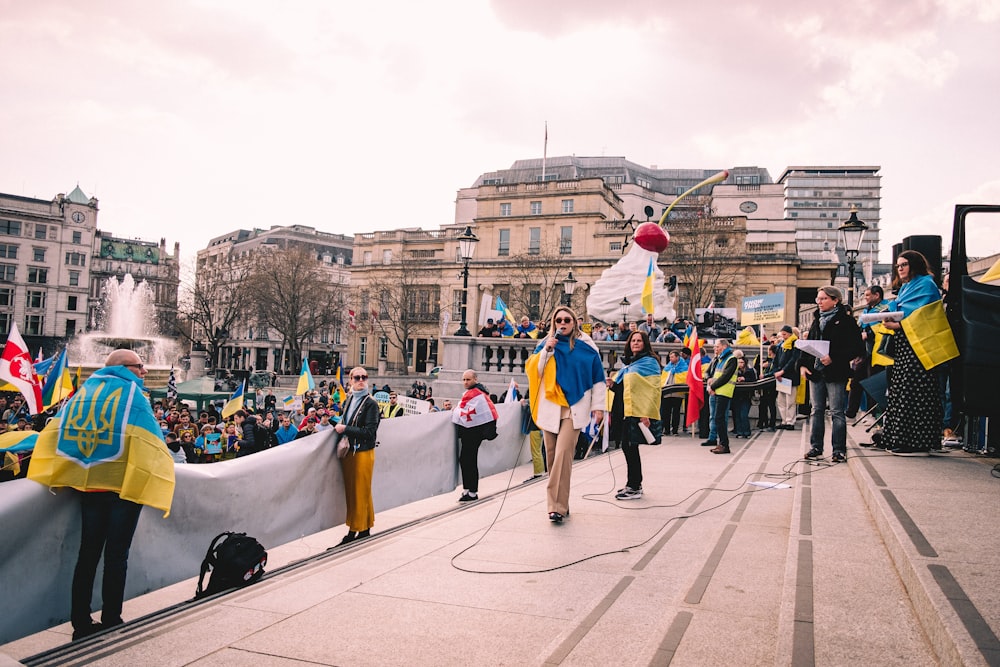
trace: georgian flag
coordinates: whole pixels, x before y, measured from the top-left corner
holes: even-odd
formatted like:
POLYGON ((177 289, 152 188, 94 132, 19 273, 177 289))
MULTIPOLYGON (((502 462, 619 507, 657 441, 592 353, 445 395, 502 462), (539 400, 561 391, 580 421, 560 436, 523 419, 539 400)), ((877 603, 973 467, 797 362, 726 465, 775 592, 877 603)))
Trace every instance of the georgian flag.
POLYGON ((498 415, 495 407, 489 399, 488 395, 478 388, 473 388, 465 393, 458 405, 452 411, 452 422, 467 428, 481 425, 498 419, 498 415))
POLYGON ((0 379, 5 380, 15 387, 24 397, 30 414, 35 415, 42 411, 42 401, 41 388, 34 370, 30 354, 24 341, 17 328, 16 324, 12 323, 10 332, 0 360, 0 379))

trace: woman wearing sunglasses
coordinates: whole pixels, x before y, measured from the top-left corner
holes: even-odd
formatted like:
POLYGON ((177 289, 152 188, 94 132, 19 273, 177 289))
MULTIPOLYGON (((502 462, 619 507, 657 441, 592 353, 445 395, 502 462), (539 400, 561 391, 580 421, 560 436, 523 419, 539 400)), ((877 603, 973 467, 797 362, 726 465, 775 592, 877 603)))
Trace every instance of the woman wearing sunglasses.
POLYGON ((340 544, 368 537, 374 522, 374 510, 371 487, 375 455, 376 437, 381 415, 378 404, 370 394, 367 383, 368 375, 363 367, 355 367, 349 375, 351 393, 344 411, 344 419, 333 428, 337 433, 347 438, 350 446, 346 456, 341 459, 347 507, 346 520, 349 531, 340 544))
POLYGON ((535 423, 543 433, 550 476, 547 489, 549 520, 559 524, 569 513, 569 493, 572 464, 579 433, 590 421, 592 414, 598 424, 603 421, 607 390, 600 354, 596 345, 590 337, 580 331, 576 314, 567 307, 560 307, 552 314, 548 337, 538 345, 526 366, 529 383, 530 408, 535 423))

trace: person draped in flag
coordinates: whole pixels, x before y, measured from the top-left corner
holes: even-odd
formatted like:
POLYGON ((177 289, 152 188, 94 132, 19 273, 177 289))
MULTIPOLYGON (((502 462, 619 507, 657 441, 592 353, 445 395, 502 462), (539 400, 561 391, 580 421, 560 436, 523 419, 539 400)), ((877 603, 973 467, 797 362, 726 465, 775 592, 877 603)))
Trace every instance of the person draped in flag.
POLYGON ((497 411, 489 396, 488 389, 479 383, 476 372, 470 369, 463 373, 462 381, 465 391, 459 403, 452 412, 452 421, 455 425, 460 444, 459 462, 462 476, 463 492, 458 502, 466 502, 478 500, 479 473, 478 468, 478 450, 483 440, 496 438, 497 411))
POLYGON ((659 420, 661 395, 661 367, 652 349, 648 335, 642 331, 631 332, 626 344, 622 359, 624 364, 613 379, 609 378, 607 384, 613 395, 611 412, 612 438, 620 442, 627 465, 627 477, 626 486, 618 491, 616 498, 621 501, 642 498, 642 472, 639 443, 652 444, 646 441, 640 428, 640 424, 649 429, 659 420))
POLYGON ((348 440, 349 446, 346 456, 340 459, 343 477, 347 510, 346 521, 349 531, 339 544, 344 544, 369 537, 374 523, 374 506, 372 494, 372 482, 377 432, 381 417, 381 412, 377 402, 371 395, 367 384, 368 374, 364 367, 354 367, 348 376, 351 393, 345 406, 343 419, 334 428, 335 432, 348 440))
POLYGON ((547 503, 550 521, 560 524, 569 513, 569 496, 572 464, 580 431, 593 419, 598 423, 603 422, 607 395, 607 388, 599 350, 591 338, 580 330, 578 317, 572 309, 561 305, 553 312, 549 325, 549 334, 537 347, 526 363, 532 417, 543 434, 546 450, 546 457, 550 474, 547 487, 547 503))
POLYGON ((108 355, 104 367, 93 374, 40 434, 28 473, 28 478, 49 487, 70 487, 77 490, 82 512, 81 544, 72 582, 71 613, 74 641, 122 623, 122 610, 129 550, 143 505, 153 506, 169 514, 174 492, 174 462, 148 401, 143 395, 143 379, 147 372, 139 356, 133 350, 119 349, 108 355), (104 560, 101 623, 95 623, 91 616, 91 601, 96 572, 102 553, 104 560))

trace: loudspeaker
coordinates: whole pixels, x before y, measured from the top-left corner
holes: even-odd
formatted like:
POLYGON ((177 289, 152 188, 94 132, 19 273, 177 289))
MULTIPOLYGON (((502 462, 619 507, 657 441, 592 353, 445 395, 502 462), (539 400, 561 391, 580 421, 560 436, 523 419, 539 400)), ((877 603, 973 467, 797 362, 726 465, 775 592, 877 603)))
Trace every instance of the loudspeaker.
POLYGON ((927 260, 929 268, 933 274, 936 282, 940 285, 942 274, 942 237, 938 235, 915 235, 904 238, 902 244, 902 250, 912 250, 920 252, 927 260))

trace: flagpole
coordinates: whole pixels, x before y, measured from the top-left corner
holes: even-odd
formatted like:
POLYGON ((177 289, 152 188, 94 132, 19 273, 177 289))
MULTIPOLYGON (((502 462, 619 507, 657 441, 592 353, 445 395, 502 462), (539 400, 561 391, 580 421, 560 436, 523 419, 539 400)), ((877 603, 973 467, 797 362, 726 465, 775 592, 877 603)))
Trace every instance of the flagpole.
POLYGON ((543 151, 542 175, 541 179, 544 183, 546 175, 547 148, 547 142, 548 138, 547 133, 547 121, 546 119, 545 124, 544 142, 543 151))

